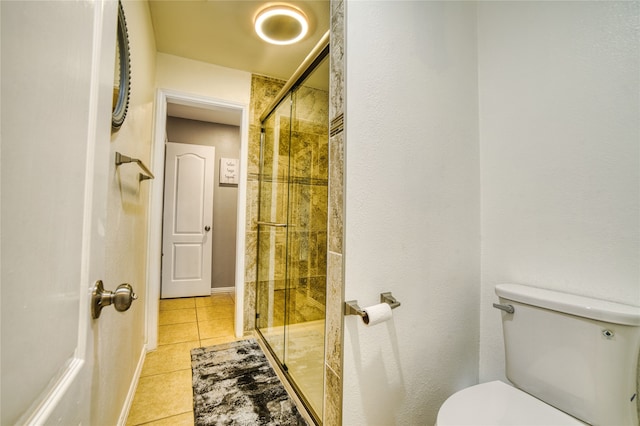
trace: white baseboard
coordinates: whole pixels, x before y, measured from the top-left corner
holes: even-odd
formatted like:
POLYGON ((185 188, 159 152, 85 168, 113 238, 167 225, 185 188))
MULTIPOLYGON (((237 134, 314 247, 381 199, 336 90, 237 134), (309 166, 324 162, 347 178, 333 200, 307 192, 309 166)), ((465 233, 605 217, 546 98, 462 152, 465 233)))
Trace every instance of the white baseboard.
POLYGON ((126 398, 118 421, 118 426, 125 426, 133 401, 141 374, 145 359, 147 351, 147 346, 143 345, 137 366, 126 398))
POLYGON ((215 288, 211 288, 211 294, 224 293, 235 293, 235 287, 219 287, 215 288))

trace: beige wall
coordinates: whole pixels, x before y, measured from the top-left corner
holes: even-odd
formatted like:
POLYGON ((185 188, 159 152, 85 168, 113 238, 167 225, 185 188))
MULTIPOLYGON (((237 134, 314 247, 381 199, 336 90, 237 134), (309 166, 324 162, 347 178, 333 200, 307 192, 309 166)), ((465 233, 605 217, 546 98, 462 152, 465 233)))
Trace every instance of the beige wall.
POLYGON ((156 56, 156 87, 178 91, 185 93, 248 105, 250 100, 250 86, 251 74, 248 72, 232 69, 158 52, 156 56))
POLYGON ((220 158, 239 159, 240 137, 240 127, 235 126, 191 120, 174 117, 167 117, 167 134, 169 142, 211 146, 215 147, 215 161, 212 239, 213 246, 212 261, 212 288, 235 287, 237 207, 237 201, 238 189, 237 185, 220 185, 219 180, 220 158))

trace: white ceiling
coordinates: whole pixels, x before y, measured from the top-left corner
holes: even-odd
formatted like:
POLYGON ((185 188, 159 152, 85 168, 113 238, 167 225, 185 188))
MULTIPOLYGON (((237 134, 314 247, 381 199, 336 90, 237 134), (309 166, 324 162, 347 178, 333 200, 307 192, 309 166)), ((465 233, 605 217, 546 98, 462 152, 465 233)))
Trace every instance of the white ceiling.
POLYGON ((296 7, 304 12, 310 22, 310 30, 305 39, 295 45, 272 45, 265 42, 256 35, 253 28, 254 17, 261 9, 274 2, 249 0, 149 0, 150 12, 158 51, 191 59, 287 80, 328 29, 330 17, 328 0, 290 1, 285 2, 296 7))
MULTIPOLYGON (((328 0, 290 1, 285 2, 303 11, 309 20, 310 26, 309 34, 299 44, 280 46, 266 43, 255 34, 253 27, 254 18, 260 9, 275 3, 264 1, 242 0, 148 0, 156 43, 157 51, 209 63, 287 80, 291 76, 329 27, 330 16, 328 0)), ((223 111, 197 109, 181 105, 168 105, 168 112, 171 116, 238 125, 239 121, 238 117, 227 116, 223 111)))

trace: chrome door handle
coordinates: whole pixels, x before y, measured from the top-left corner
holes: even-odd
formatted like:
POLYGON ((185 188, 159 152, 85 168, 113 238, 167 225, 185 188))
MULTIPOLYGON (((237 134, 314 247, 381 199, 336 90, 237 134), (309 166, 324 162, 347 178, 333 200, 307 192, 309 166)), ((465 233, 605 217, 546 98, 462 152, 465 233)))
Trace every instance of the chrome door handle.
POLYGON ((113 304, 115 309, 120 312, 123 312, 129 309, 133 301, 137 299, 137 295, 133 291, 131 285, 127 283, 120 284, 114 292, 105 290, 102 280, 98 280, 92 293, 92 317, 95 319, 99 318, 102 308, 113 304))
POLYGON ((205 226, 204 230, 206 231, 204 232, 209 232, 211 229, 211 227, 207 225, 208 226, 205 226))

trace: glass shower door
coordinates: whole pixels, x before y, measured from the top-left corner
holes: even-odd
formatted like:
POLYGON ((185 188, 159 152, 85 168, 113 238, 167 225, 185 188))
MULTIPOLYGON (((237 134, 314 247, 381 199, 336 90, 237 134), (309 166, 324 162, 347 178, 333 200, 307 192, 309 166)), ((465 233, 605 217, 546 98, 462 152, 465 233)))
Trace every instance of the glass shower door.
POLYGON ((328 177, 328 92, 303 84, 292 93, 290 152, 288 256, 287 274, 288 290, 287 313, 287 328, 284 358, 289 374, 315 413, 322 413, 323 399, 325 313, 326 285, 326 269, 328 177))
POLYGON ((257 311, 256 326, 280 362, 284 364, 286 322, 287 286, 287 254, 289 190, 289 161, 291 101, 289 96, 280 105, 264 122, 261 145, 260 162, 258 219, 257 290, 257 311))
POLYGON ((323 405, 324 347, 327 247, 328 155, 328 62, 325 58, 308 77, 291 91, 262 123, 262 131, 259 180, 257 282, 256 306, 257 312, 256 327, 298 394, 320 423, 323 405))

